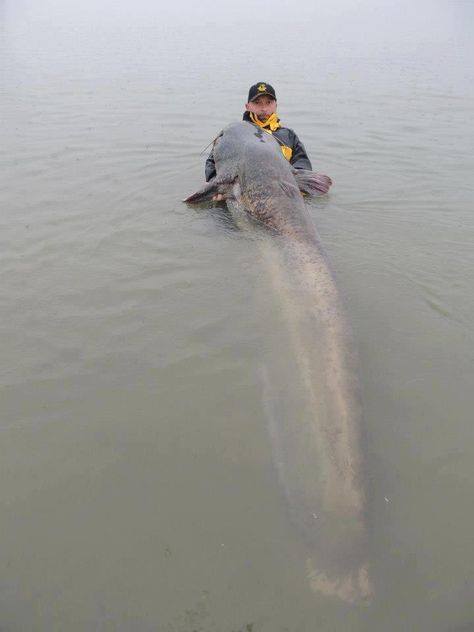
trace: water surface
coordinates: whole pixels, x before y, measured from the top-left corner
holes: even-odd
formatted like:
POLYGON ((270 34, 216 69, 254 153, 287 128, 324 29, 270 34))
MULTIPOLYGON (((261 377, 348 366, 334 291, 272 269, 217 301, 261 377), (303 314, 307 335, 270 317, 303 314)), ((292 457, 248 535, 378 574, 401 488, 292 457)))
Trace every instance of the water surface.
POLYGON ((4 0, 0 2, 1 194, 0 225, 1 341, 1 478, 0 629, 5 630, 130 630, 252 632, 333 630, 441 632, 469 628, 473 621, 474 515, 473 272, 473 5, 469 2, 376 3, 371 0, 323 7, 308 2, 216 3, 102 2, 4 0), (237 230, 224 212, 209 205, 191 210, 179 201, 202 183, 204 157, 198 154, 226 123, 240 118, 249 85, 264 79, 277 88, 280 116, 302 139, 316 169, 331 175, 336 183, 328 199, 307 202, 343 295, 359 355, 371 489, 371 559, 377 596, 369 608, 350 607, 313 595, 305 579, 303 549, 289 519, 272 463, 259 371, 278 317, 252 231, 237 230))

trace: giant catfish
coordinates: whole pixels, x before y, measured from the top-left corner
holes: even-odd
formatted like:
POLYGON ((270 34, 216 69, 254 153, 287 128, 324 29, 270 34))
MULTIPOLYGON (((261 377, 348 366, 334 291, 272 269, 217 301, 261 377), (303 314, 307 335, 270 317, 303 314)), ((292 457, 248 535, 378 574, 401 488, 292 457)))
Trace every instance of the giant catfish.
MULTIPOLYGON (((350 335, 335 282, 302 193, 317 194, 327 192, 331 184, 330 178, 308 171, 295 171, 284 157, 276 138, 249 122, 237 122, 226 127, 214 141, 216 176, 200 190, 185 199, 189 204, 209 200, 217 193, 225 193, 229 205, 243 209, 255 220, 269 228, 273 246, 265 246, 263 259, 270 273, 270 279, 278 296, 292 351, 295 386, 286 385, 279 393, 267 396, 271 417, 271 436, 274 458, 293 521, 301 532, 310 553, 307 563, 308 576, 313 591, 339 597, 348 602, 368 601, 373 591, 368 566, 367 506, 364 462, 361 442, 361 410, 354 355, 350 335)), ((265 382, 271 386, 272 376, 270 367, 265 372, 265 382)))

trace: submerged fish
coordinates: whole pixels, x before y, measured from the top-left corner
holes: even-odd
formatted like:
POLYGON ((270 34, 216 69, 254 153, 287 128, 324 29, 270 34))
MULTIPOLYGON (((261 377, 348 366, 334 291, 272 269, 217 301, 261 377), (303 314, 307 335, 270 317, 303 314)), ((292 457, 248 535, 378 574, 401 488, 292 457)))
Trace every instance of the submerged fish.
POLYGON ((366 497, 361 439, 361 414, 354 356, 349 332, 334 279, 321 246, 317 232, 301 193, 325 194, 331 185, 330 178, 308 171, 294 170, 283 156, 275 138, 248 122, 239 122, 226 127, 216 139, 213 150, 216 166, 216 177, 184 201, 191 203, 209 200, 217 193, 224 193, 229 204, 243 208, 253 218, 272 230, 272 239, 262 242, 263 257, 285 321, 293 358, 294 384, 274 389, 272 371, 278 371, 278 360, 264 372, 267 409, 271 420, 271 441, 280 480, 288 501, 291 518, 302 534, 310 555, 307 562, 308 577, 313 591, 338 597, 348 602, 358 602, 370 599, 372 591, 368 565, 368 541, 366 519, 366 497))

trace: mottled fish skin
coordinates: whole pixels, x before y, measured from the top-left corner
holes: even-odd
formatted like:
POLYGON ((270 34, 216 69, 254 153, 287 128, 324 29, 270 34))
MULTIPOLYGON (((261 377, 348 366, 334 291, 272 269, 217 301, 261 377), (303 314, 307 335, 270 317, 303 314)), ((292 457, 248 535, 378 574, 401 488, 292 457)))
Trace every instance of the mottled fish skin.
MULTIPOLYGON (((373 590, 369 576, 364 465, 361 447, 361 410, 356 368, 350 333, 335 283, 314 224, 305 205, 292 169, 272 136, 245 121, 226 127, 215 142, 214 153, 218 180, 232 187, 233 203, 244 207, 249 215, 273 231, 275 239, 262 243, 263 258, 285 319, 299 385, 305 399, 306 413, 296 420, 288 408, 284 419, 275 413, 272 425, 271 438, 280 480, 288 501, 291 516, 308 546, 307 572, 311 587, 315 592, 337 597, 351 603, 370 601, 373 590)), ((276 405, 284 411, 285 403, 277 400, 276 405)))
POLYGON ((217 179, 231 183, 238 181, 240 188, 240 202, 253 218, 276 230, 281 234, 290 235, 296 239, 317 242, 317 235, 314 225, 305 206, 289 162, 285 159, 275 138, 261 129, 247 122, 240 122, 226 127, 216 141, 214 148, 214 156, 216 164, 217 179))

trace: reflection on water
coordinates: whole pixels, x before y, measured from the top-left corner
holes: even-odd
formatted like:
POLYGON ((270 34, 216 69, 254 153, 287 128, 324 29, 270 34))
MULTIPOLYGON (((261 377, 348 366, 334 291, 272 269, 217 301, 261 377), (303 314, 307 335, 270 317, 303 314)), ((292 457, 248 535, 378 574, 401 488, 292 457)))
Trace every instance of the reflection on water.
MULTIPOLYGON (((2 365, 1 370, 1 630, 16 630, 311 631, 315 630, 428 631, 468 630, 474 618, 472 568, 473 406, 472 175, 472 5, 466 2, 377 5, 370 1, 316 7, 303 1, 294 9, 281 0, 256 8, 249 3, 211 4, 84 2, 5 0, 0 3, 0 93, 2 104, 0 252, 2 365), (189 208, 179 201, 202 183, 204 159, 198 154, 225 124, 240 117, 249 85, 263 78, 277 87, 280 117, 301 136, 316 169, 330 174, 336 183, 330 197, 308 203, 343 295, 359 353, 370 484, 370 554, 377 596, 368 608, 349 607, 314 595, 307 585, 304 546, 290 519, 274 468, 259 375, 281 317, 263 269, 256 227, 237 227, 224 207, 189 208)), ((278 366, 285 366, 288 349, 281 343, 278 366)), ((286 381, 296 388, 289 363, 286 381)))

